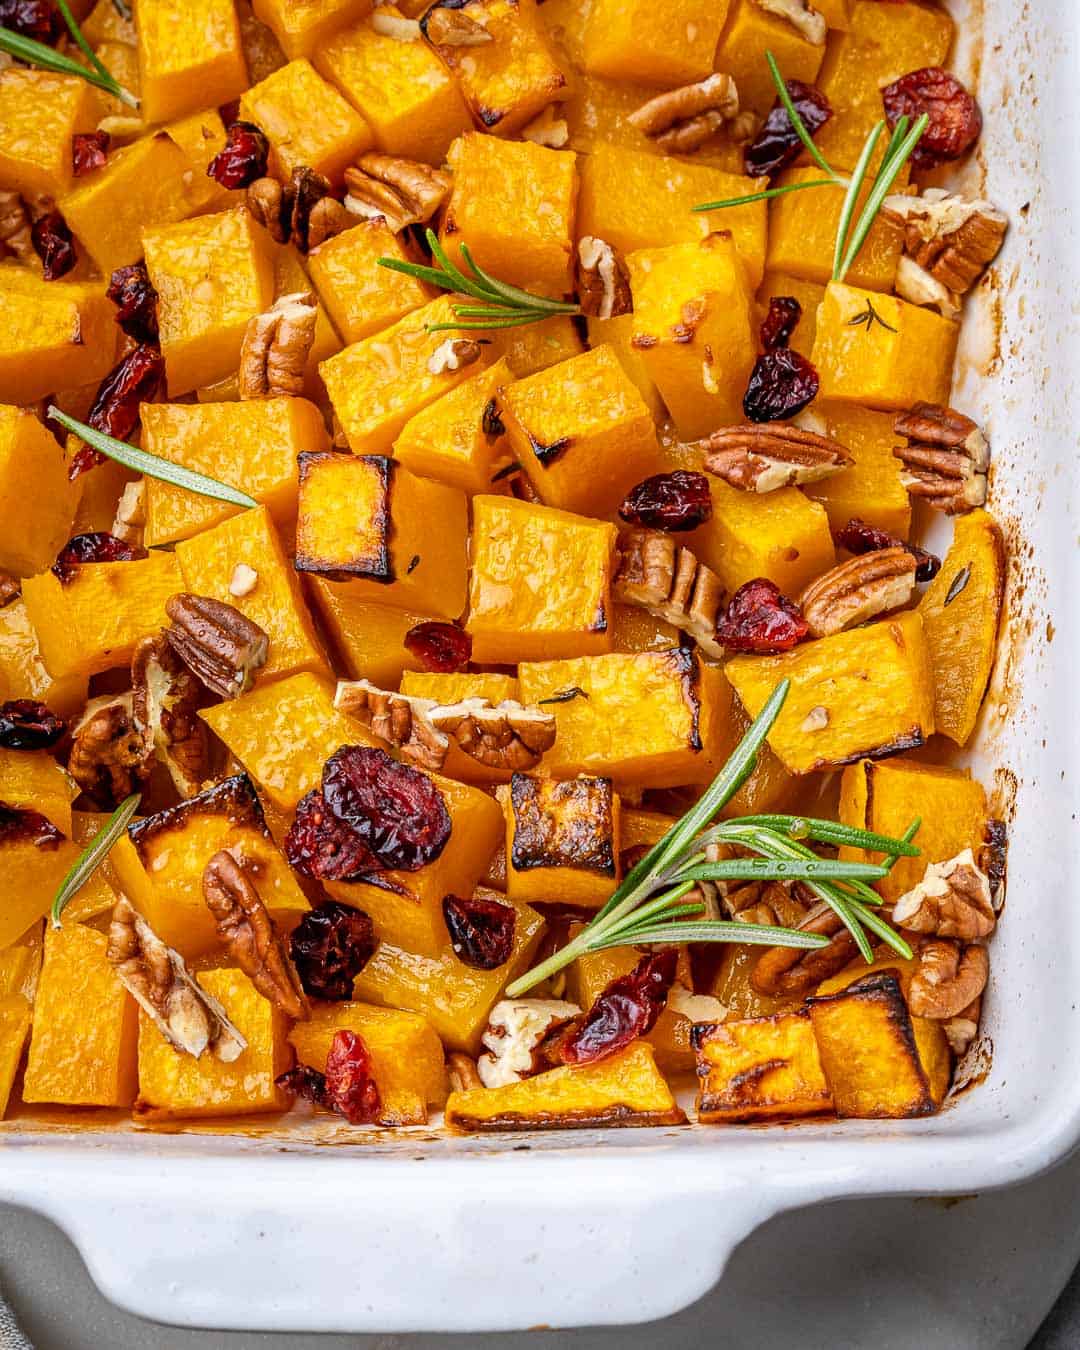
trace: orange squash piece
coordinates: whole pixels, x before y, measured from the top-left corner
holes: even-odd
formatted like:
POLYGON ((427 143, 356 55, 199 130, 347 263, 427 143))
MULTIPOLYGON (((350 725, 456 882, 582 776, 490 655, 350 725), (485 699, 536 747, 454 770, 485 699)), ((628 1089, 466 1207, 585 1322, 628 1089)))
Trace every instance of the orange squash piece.
POLYGON ((0 1121, 5 1117, 13 1084, 30 1034, 32 1018, 31 1004, 21 993, 0 996, 0 1121))
POLYGON ((63 450, 34 414, 22 408, 0 405, 0 517, 5 522, 0 542, 0 569, 19 577, 29 577, 48 568, 69 536, 79 490, 68 478, 68 468, 63 450))
POLYGON ((78 854, 71 843, 72 831, 71 802, 76 793, 73 783, 49 753, 12 750, 0 747, 0 803, 15 811, 31 810, 41 815, 64 837, 60 841, 36 843, 32 838, 20 837, 16 828, 6 830, 0 844, 0 873, 4 880, 0 895, 0 949, 19 938, 49 907, 54 893, 78 854))
POLYGON ((698 1120, 703 1123, 730 1123, 811 1116, 832 1111, 832 1100, 822 1069, 811 1020, 805 1009, 769 1017, 694 1026, 693 1041, 697 1052, 700 1083, 697 1105, 698 1120))

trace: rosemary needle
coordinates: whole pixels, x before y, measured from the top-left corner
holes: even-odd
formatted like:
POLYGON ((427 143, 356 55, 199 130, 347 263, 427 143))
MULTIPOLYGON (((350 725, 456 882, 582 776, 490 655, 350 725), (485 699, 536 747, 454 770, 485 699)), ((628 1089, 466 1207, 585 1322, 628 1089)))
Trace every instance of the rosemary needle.
POLYGON ((140 803, 140 794, 136 793, 127 797, 81 853, 65 877, 57 891, 51 907, 51 920, 53 928, 60 928, 62 913, 69 902, 81 889, 105 859, 133 817, 140 803))

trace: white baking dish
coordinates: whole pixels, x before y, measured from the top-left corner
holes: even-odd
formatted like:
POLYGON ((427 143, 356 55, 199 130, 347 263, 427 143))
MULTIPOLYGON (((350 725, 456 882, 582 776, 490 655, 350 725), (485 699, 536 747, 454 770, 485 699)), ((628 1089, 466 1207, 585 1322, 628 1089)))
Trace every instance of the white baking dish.
POLYGON ((184 1324, 284 1330, 475 1330, 647 1320, 668 1314, 702 1295, 716 1280, 737 1241, 781 1209, 847 1196, 970 1192, 1015 1182, 1055 1163, 1080 1139, 1080 925, 1076 917, 1078 716, 1068 692, 1080 666, 1077 633, 1078 444, 1080 361, 1080 131, 1076 0, 1039 0, 1037 21, 1007 0, 988 0, 984 39, 971 45, 981 4, 952 6, 969 36, 956 68, 978 76, 987 125, 980 152, 989 196, 1008 210, 1014 225, 993 286, 985 286, 969 317, 954 403, 983 420, 995 447, 994 505, 1014 548, 1010 621, 972 765, 989 784, 1001 768, 1016 776, 1008 907, 993 947, 993 977, 984 1026, 994 1051, 988 1077, 932 1120, 772 1127, 590 1132, 477 1140, 441 1138, 425 1130, 383 1135, 371 1145, 335 1148, 254 1138, 37 1128, 0 1130, 0 1197, 52 1217, 73 1237, 105 1295, 143 1316, 184 1324))

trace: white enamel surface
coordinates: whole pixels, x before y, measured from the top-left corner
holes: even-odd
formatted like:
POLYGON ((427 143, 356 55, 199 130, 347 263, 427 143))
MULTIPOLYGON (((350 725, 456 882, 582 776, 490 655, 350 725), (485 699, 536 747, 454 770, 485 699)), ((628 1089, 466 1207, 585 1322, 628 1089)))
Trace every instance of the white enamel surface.
POLYGON ((1043 0, 1030 8, 989 0, 979 82, 987 121, 980 158, 987 168, 986 195, 1007 209, 1014 224, 994 289, 979 298, 983 322, 969 320, 954 402, 986 425, 995 451, 994 506, 1017 553, 1010 627, 972 764, 989 783, 1005 767, 1018 783, 1006 912, 995 941, 985 1029, 994 1044, 990 1075, 933 1120, 761 1128, 618 1131, 464 1141, 405 1131, 367 1147, 287 1146, 200 1135, 0 1133, 0 1198, 42 1211, 72 1235, 105 1295, 146 1317, 192 1325, 288 1330, 476 1330, 639 1321, 663 1316, 700 1296, 715 1282, 735 1244, 765 1218, 787 1208, 845 1195, 969 1193, 1010 1184, 1050 1166, 1080 1141, 1080 976, 1075 909, 1078 722, 1072 691, 1080 666, 1077 577, 1080 332, 1078 67, 1075 0, 1043 0))

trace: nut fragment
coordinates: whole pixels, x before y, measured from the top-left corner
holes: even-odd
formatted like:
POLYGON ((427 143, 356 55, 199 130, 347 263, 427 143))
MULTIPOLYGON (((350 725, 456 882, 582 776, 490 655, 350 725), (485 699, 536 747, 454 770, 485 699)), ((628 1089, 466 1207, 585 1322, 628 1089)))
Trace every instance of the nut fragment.
POLYGON ((807 41, 817 46, 824 46, 827 36, 827 22, 823 15, 809 5, 806 0, 756 0, 758 7, 767 13, 788 21, 807 41))
POLYGON ((460 5, 446 6, 439 4, 432 8, 421 22, 421 26, 429 42, 437 47, 442 46, 458 47, 479 45, 493 41, 493 35, 482 25, 464 13, 460 5))
POLYGON ((965 1053, 978 1032, 982 998, 980 994, 970 1005, 955 1016, 944 1021, 943 1028, 953 1053, 958 1059, 965 1053))
POLYGON ((465 1091, 484 1087, 483 1082, 478 1072, 476 1062, 469 1056, 461 1052, 450 1052, 447 1056, 447 1066, 451 1091, 465 1091))
POLYGON ((133 710, 133 693, 92 699, 87 705, 82 717, 73 730, 73 743, 67 769, 82 790, 100 804, 111 806, 131 794, 137 784, 148 776, 152 747, 137 724, 133 710))
POLYGON ((717 657, 723 656, 723 648, 716 638, 716 629, 725 597, 721 583, 715 573, 697 559, 689 549, 677 546, 674 537, 666 532, 642 529, 629 531, 620 541, 616 573, 613 582, 613 593, 618 602, 643 608, 692 636, 707 654, 717 657))
POLYGON ((377 8, 371 19, 371 26, 374 32, 398 41, 406 42, 419 41, 422 36, 419 20, 405 18, 399 15, 387 13, 384 8, 377 8))
POLYGON ((972 419, 952 409, 926 402, 919 402, 906 412, 897 415, 893 426, 897 434, 907 438, 908 445, 894 448, 893 454, 903 463, 902 482, 910 493, 927 501, 929 505, 949 515, 967 512, 986 503, 990 449, 986 437, 972 419))
POLYGON ((436 706, 434 701, 381 689, 367 680, 339 681, 335 695, 335 707, 362 721, 381 740, 400 750, 404 759, 427 770, 437 770, 443 767, 450 746, 449 738, 433 726, 430 717, 430 710, 436 706))
POLYGON ((957 938, 966 942, 986 938, 993 930, 996 922, 988 876, 976 865, 972 849, 968 848, 949 860, 929 865, 922 880, 896 901, 892 917, 894 924, 911 931, 943 938, 957 938))
POLYGON ((146 483, 143 477, 126 484, 119 500, 114 520, 109 532, 117 539, 141 549, 143 545, 143 537, 146 520, 146 483))
POLYGON ((528 999, 513 1000, 503 999, 492 1008, 482 1042, 488 1051, 478 1059, 477 1069, 484 1086, 492 1088, 516 1082, 548 1067, 538 1052, 547 1034, 560 1025, 579 1015, 582 1010, 575 1004, 558 1000, 528 999))
POLYGON ((958 942, 942 939, 935 939, 924 943, 918 952, 919 968, 911 980, 908 998, 910 1010, 915 1015, 938 1020, 947 1020, 957 1016, 984 992, 989 976, 989 959, 987 949, 980 945, 969 945, 962 949, 958 942))
POLYGON ((243 598, 253 593, 258 583, 259 575, 257 571, 246 563, 241 562, 234 567, 228 589, 230 594, 236 598, 243 598))
POLYGON ((739 113, 739 99, 734 80, 726 73, 716 72, 701 81, 663 92, 648 101, 628 116, 628 121, 650 138, 666 153, 692 153, 739 113))
POLYGON ((866 622, 877 615, 902 607, 910 601, 915 587, 916 559, 903 546, 858 555, 834 567, 810 584, 803 592, 798 601, 813 637, 825 637, 866 622))
POLYGON ((314 296, 309 292, 296 292, 279 297, 268 310, 250 318, 241 345, 238 377, 239 393, 242 400, 302 395, 304 389, 305 368, 314 342, 318 309, 314 296))
POLYGON ((902 255, 899 260, 894 286, 897 295, 913 304, 935 308, 946 318, 957 319, 961 313, 960 298, 907 255, 902 255))
POLYGON ((6 572, 0 571, 0 610, 21 596, 21 583, 19 579, 6 572))
POLYGON ((106 955, 118 978, 168 1042, 179 1051, 199 1058, 207 1049, 222 1062, 231 1063, 247 1048, 247 1041, 229 1020, 223 1006, 203 989, 189 973, 182 957, 164 943, 125 897, 121 896, 114 908, 108 934, 106 955))
POLYGON ((331 186, 327 179, 306 166, 297 166, 285 185, 270 177, 257 178, 247 189, 246 204, 253 217, 268 229, 272 237, 279 243, 292 242, 303 254, 347 228, 350 223, 348 212, 331 194, 331 186))
POLYGON ((165 764, 179 795, 188 798, 198 793, 210 769, 206 728, 198 714, 202 686, 162 635, 142 639, 135 650, 131 670, 133 687, 132 708, 134 722, 145 742, 165 764))
POLYGON ((770 423, 766 424, 749 424, 720 428, 697 444, 705 454, 704 465, 706 470, 739 490, 766 493, 783 487, 820 481, 850 466, 854 460, 835 439, 793 424, 770 423))
POLYGON ((14 191, 0 191, 0 257, 5 248, 21 262, 36 265, 38 260, 32 243, 30 215, 19 193, 14 191))
POLYGON ((312 1012, 298 975, 274 922, 245 870, 228 850, 221 850, 210 859, 203 873, 202 886, 204 899, 215 920, 217 931, 230 956, 251 980, 257 991, 277 1008, 293 1020, 307 1020, 312 1012))
POLYGON ((452 182, 449 174, 420 162, 372 151, 364 154, 356 165, 345 169, 346 196, 344 206, 349 214, 366 218, 383 217, 391 231, 398 233, 410 225, 424 223, 431 219, 449 194, 452 182))
POLYGON ((633 307, 628 271, 622 258, 610 244, 594 236, 587 235, 578 240, 576 281, 581 310, 584 314, 602 319, 606 319, 631 312, 633 307))
POLYGON ((248 691, 253 685, 256 671, 265 664, 269 645, 268 636, 262 629, 233 607, 211 598, 183 593, 170 597, 165 610, 172 623, 165 633, 169 643, 187 667, 213 692, 224 698, 232 698, 248 691))
POLYGON ((566 120, 556 116, 556 104, 548 104, 539 115, 521 129, 520 136, 525 140, 550 148, 560 149, 567 145, 569 138, 569 128, 566 120))
POLYGON ((801 996, 811 991, 823 980, 835 974, 850 962, 857 949, 854 939, 830 907, 822 904, 812 909, 798 925, 798 930, 824 934, 832 938, 827 947, 806 950, 783 947, 770 948, 759 957, 750 974, 750 983, 757 992, 766 995, 801 996))
POLYGON ((917 196, 894 194, 885 198, 882 210, 903 226, 905 255, 949 292, 962 294, 971 289, 1000 251, 1008 228, 1008 219, 1004 212, 986 200, 968 200, 939 188, 929 188, 917 196))
POLYGON ((433 375, 454 372, 474 363, 479 359, 482 350, 478 342, 472 339, 456 338, 447 338, 437 346, 427 360, 427 370, 433 375))

